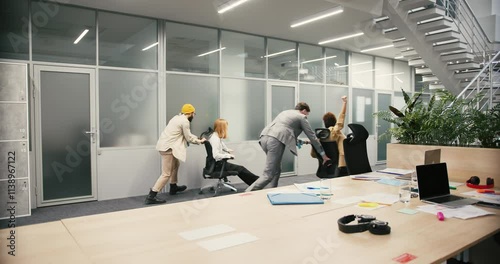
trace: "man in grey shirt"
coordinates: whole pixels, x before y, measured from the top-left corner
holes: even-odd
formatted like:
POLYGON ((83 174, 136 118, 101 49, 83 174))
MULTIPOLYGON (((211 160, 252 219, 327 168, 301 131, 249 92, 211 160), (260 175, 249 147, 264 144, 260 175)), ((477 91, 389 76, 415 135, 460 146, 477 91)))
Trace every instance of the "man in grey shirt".
POLYGON ((268 125, 264 128, 260 135, 260 139, 259 143, 267 156, 265 168, 262 176, 245 190, 247 191, 260 190, 271 182, 272 187, 277 187, 279 178, 281 173, 281 163, 284 152, 287 147, 294 155, 297 155, 297 138, 303 131, 309 139, 312 145, 323 158, 324 164, 330 160, 326 155, 320 143, 310 125, 307 119, 307 115, 309 115, 310 109, 306 103, 301 102, 296 105, 295 110, 286 110, 282 112, 268 125))

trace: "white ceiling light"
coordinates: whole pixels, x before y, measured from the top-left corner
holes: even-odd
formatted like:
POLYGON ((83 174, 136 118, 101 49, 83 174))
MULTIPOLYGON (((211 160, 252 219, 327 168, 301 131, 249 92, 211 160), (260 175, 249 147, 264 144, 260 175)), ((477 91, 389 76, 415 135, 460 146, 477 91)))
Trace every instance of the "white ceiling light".
POLYGON ((405 57, 403 56, 398 56, 394 57, 394 59, 402 59, 405 57))
POLYGON ((225 49, 226 49, 226 47, 222 47, 222 48, 217 49, 204 53, 203 53, 199 55, 196 56, 199 57, 200 57, 208 55, 216 52, 221 51, 225 49))
POLYGON ((377 47, 366 49, 359 51, 363 53, 364 52, 372 51, 377 50, 388 48, 394 47, 394 44, 389 44, 391 45, 388 45, 377 47))
POLYGON ((78 42, 90 31, 87 29, 86 28, 74 42, 74 44, 80 43, 78 42))
POLYGON ((321 45, 324 44, 338 41, 355 37, 360 36, 365 34, 362 32, 359 33, 357 33, 340 37, 329 39, 322 41, 321 41, 317 44, 321 45))
POLYGON ((315 59, 306 61, 303 61, 302 64, 313 62, 318 61, 325 59, 329 59, 337 57, 338 56, 330 56, 328 57, 315 59))
POLYGON ((292 52, 296 50, 294 49, 288 49, 290 50, 286 50, 270 54, 263 56, 264 57, 268 57, 268 58, 272 57, 286 53, 292 52))
POLYGON ((300 26, 306 24, 322 19, 338 14, 342 13, 343 11, 343 7, 341 6, 337 6, 337 7, 326 10, 315 14, 304 18, 293 22, 290 26, 292 28, 300 26))
POLYGON ((248 1, 249 0, 230 0, 232 1, 227 1, 227 2, 223 4, 218 7, 218 13, 221 14, 238 6, 248 1))
POLYGON ((373 19, 374 22, 376 23, 382 21, 388 20, 389 18, 388 16, 384 16, 382 17, 381 17, 373 19))
POLYGON ((143 49, 142 50, 142 51, 146 51, 146 50, 150 49, 155 46, 158 45, 158 42, 152 44, 151 45, 146 47, 143 49))

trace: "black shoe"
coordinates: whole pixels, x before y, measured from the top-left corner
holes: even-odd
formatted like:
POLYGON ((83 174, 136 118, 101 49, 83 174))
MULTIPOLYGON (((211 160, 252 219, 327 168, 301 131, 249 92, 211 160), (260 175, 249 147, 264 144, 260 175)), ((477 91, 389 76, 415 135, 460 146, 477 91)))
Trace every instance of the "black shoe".
POLYGON ((178 192, 181 192, 187 189, 187 186, 183 185, 177 186, 177 184, 170 184, 170 189, 169 193, 170 195, 174 195, 178 192))
POLYGON ((151 190, 150 189, 149 195, 146 197, 145 202, 146 205, 151 204, 159 204, 166 203, 166 201, 158 198, 156 197, 158 193, 151 190))

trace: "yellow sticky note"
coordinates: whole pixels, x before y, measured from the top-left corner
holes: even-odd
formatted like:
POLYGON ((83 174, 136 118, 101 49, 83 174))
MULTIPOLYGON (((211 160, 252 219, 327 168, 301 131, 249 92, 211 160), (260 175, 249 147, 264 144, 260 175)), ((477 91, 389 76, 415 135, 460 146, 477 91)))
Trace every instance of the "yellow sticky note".
POLYGON ((362 203, 359 203, 358 206, 363 207, 378 207, 379 205, 378 203, 370 202, 366 202, 362 203))

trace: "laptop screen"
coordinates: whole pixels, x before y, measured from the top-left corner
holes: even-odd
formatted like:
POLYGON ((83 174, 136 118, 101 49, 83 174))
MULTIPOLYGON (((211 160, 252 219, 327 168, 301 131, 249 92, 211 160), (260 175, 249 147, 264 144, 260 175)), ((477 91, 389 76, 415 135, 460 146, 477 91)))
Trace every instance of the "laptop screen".
POLYGON ((438 163, 436 164, 420 165, 416 166, 419 194, 421 200, 430 198, 438 196, 446 195, 450 194, 448 176, 446 163, 438 163))
POLYGON ((431 164, 440 163, 441 149, 433 149, 435 150, 431 150, 425 151, 424 164, 431 164))

